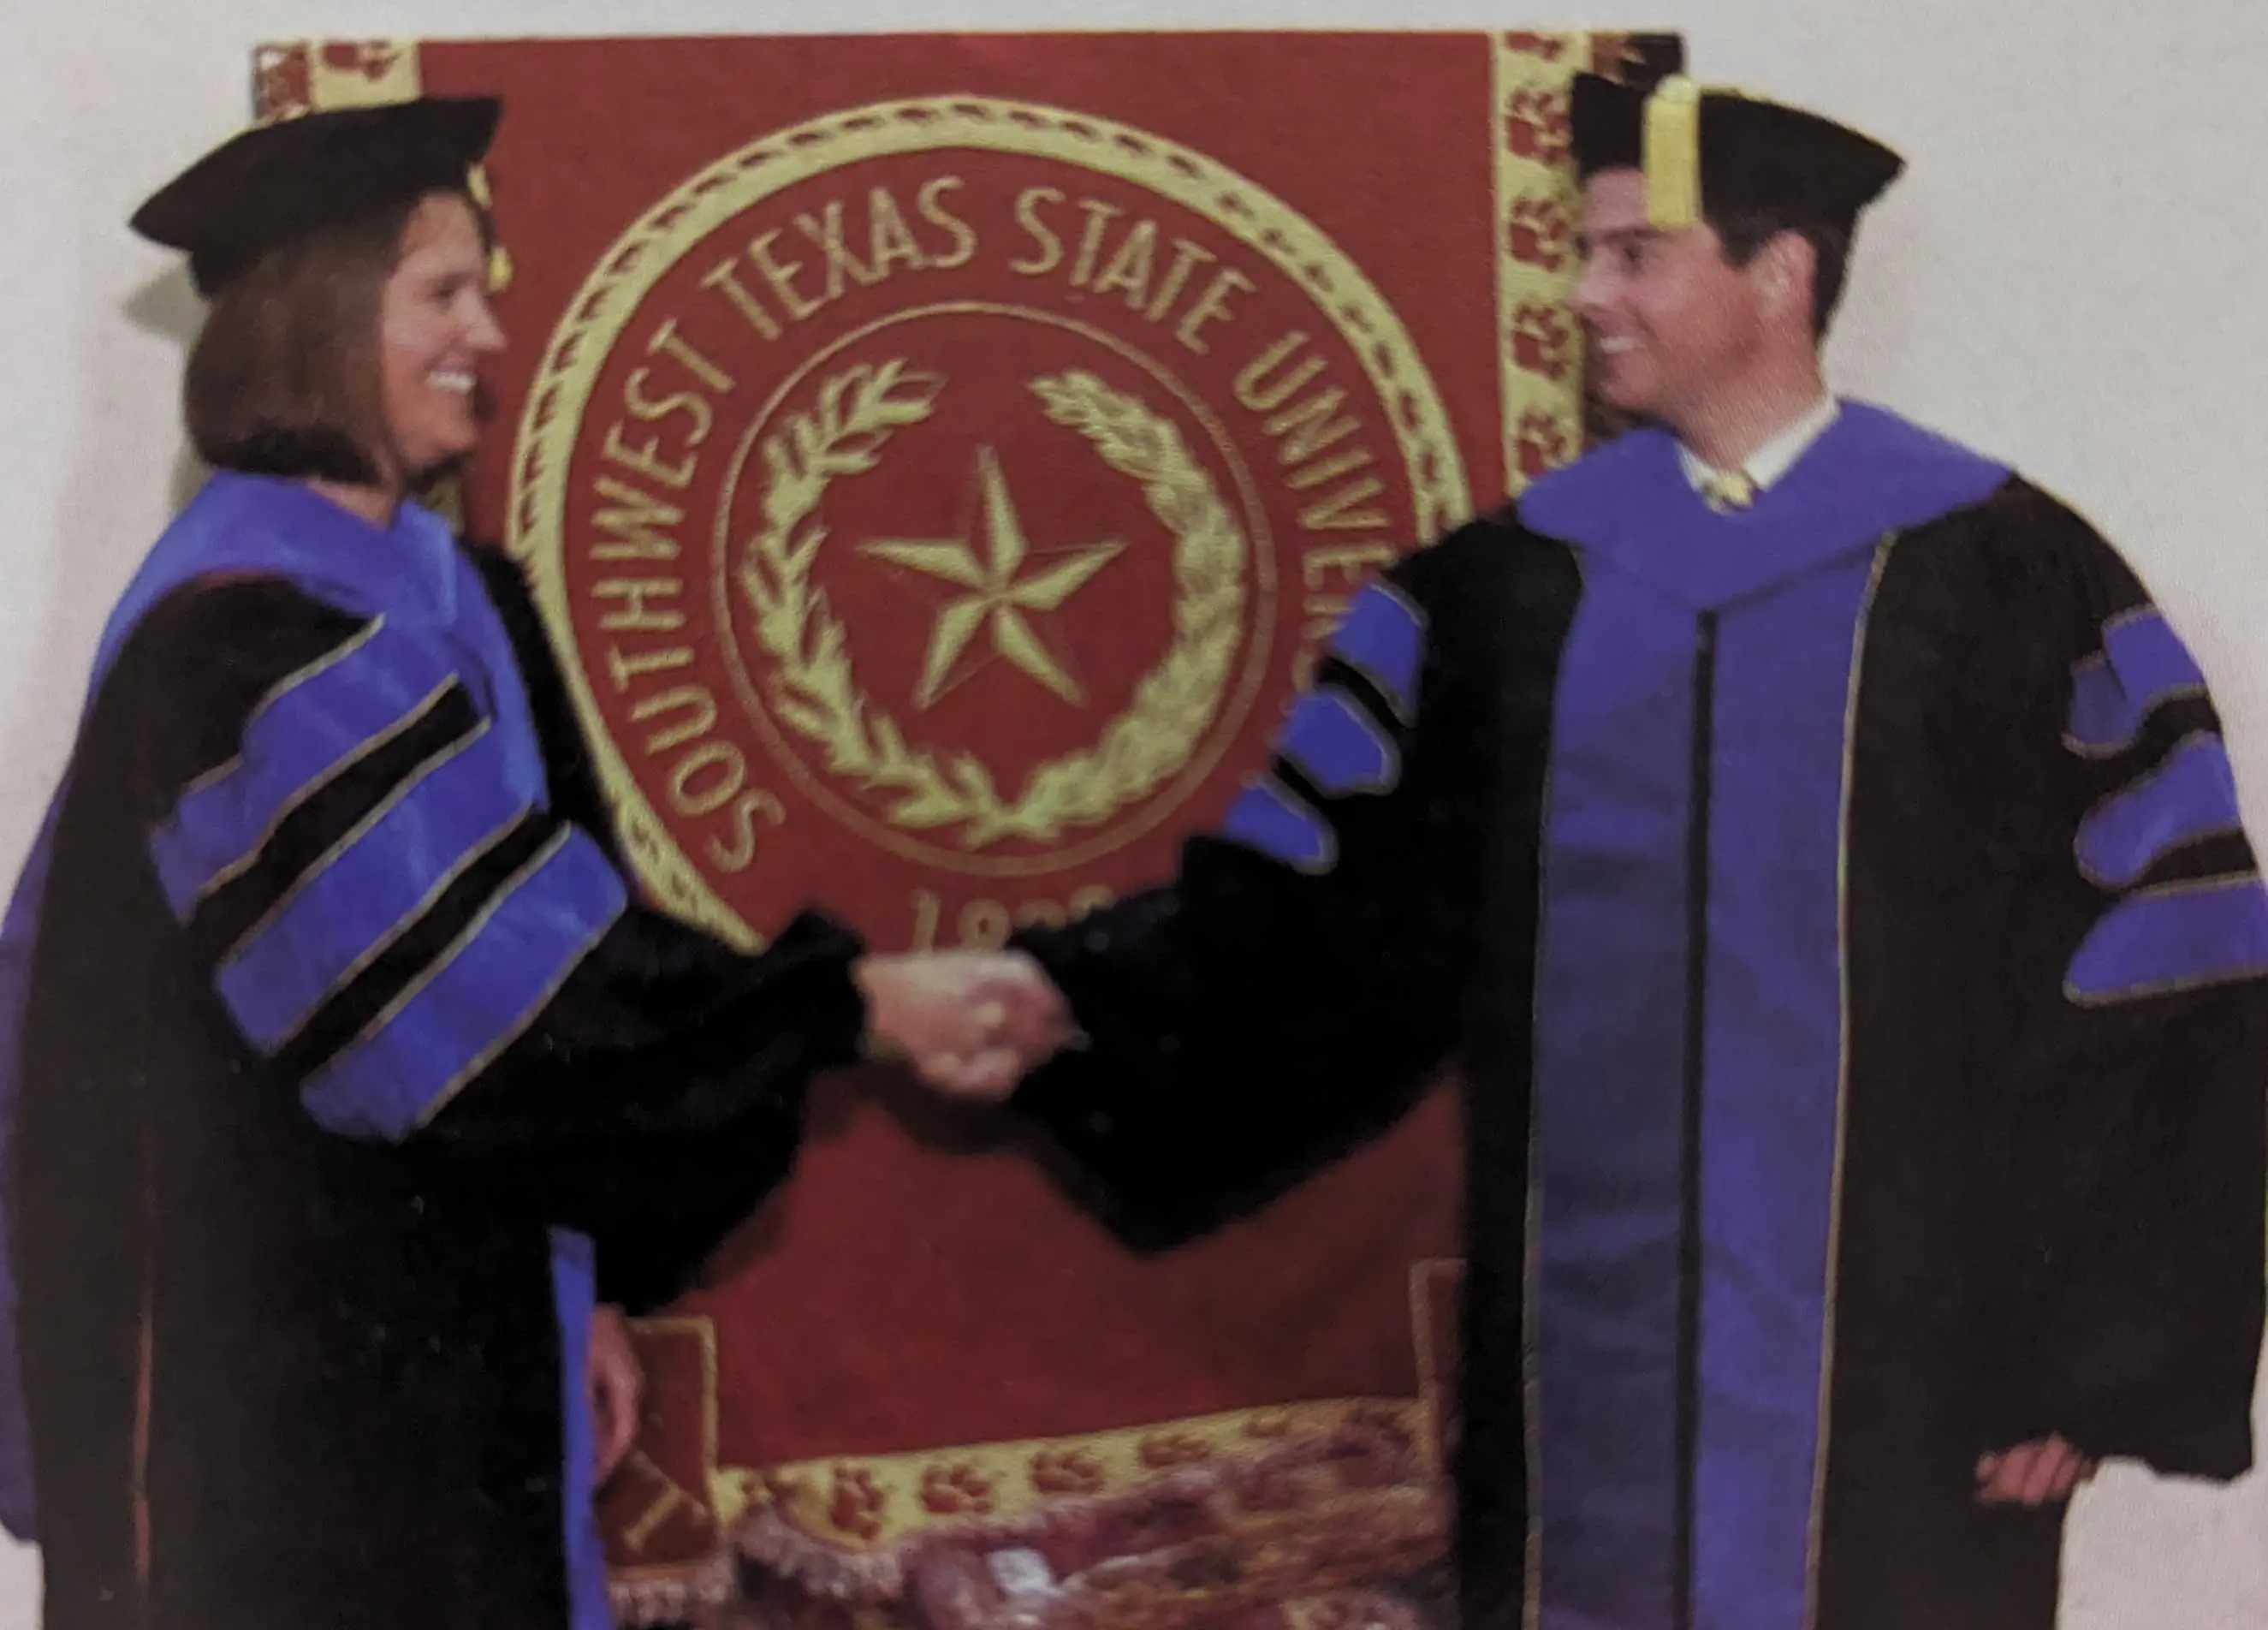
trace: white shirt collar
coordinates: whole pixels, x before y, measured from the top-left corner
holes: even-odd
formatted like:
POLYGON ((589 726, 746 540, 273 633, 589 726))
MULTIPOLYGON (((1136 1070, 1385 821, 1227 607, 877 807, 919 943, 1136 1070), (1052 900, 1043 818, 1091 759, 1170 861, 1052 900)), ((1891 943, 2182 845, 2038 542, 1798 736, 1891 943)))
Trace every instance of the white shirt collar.
MULTIPOLYGON (((1839 404, 1832 395, 1823 395, 1816 403, 1754 452, 1740 469, 1761 493, 1779 481, 1839 416, 1839 404)), ((1712 477, 1731 472, 1719 472, 1680 443, 1678 449, 1681 466, 1689 483, 1699 492, 1712 477)))

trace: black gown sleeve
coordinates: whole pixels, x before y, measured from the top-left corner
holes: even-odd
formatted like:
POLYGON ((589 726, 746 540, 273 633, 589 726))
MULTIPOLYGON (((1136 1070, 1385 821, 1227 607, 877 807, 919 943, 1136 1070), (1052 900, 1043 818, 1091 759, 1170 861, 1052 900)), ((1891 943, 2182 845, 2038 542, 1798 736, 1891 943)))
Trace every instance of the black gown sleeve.
POLYGON ((1035 1073, 1012 1103, 1041 1127, 1071 1186, 1129 1242, 1166 1246, 1264 1204, 1315 1167, 1386 1127, 1417 1101, 1457 1044, 1476 951, 1496 747, 1489 731, 1489 663, 1460 610, 1483 550, 1515 546, 1502 527, 1478 525, 1402 561, 1358 595, 1279 728, 1268 769, 1248 783, 1219 831, 1187 841, 1174 881, 1064 926, 1017 935, 1067 997, 1090 1043, 1035 1073))
POLYGON ((2000 1112, 1997 1169, 1985 1173, 1987 1233, 2005 1265, 1992 1435, 2005 1445, 2059 1433, 2091 1455, 2135 1457, 2168 1474, 2232 1479, 2252 1464, 2250 1409, 2263 1333, 2264 1208, 2268 1200, 2268 902, 2245 831, 2220 725, 2195 660, 2134 574, 2084 522, 2045 499, 2036 501, 2020 547, 2024 564, 1984 682, 2003 704, 2015 697, 2024 736, 2009 746, 2018 778, 1991 835, 2008 890, 2007 978, 1995 997, 2003 1025, 1991 1093, 2000 1112))
MULTIPOLYGON (((513 648, 539 737, 554 813, 588 833, 627 880, 632 877, 593 755, 530 587, 519 564, 497 547, 479 544, 466 549, 513 648)), ((687 929, 669 916, 634 907, 627 930, 599 946, 594 978, 584 982, 563 1012, 591 1014, 600 1025, 617 1025, 608 1013, 628 994, 641 1010, 625 1020, 632 1027, 659 1017, 677 1001, 707 1002, 746 977, 747 960, 710 935, 687 929), (652 977, 615 977, 620 957, 652 963, 652 977)), ((670 1265, 699 1259, 743 1219, 753 1203, 737 1189, 696 1179, 687 1182, 658 1175, 664 1191, 637 1196, 637 1227, 606 1229, 597 1253, 601 1299, 638 1307, 668 1299, 677 1286, 670 1265)), ((799 1098, 792 1127, 753 1125, 745 1175, 758 1194, 785 1176, 784 1155, 793 1149, 800 1127, 799 1098)), ((793 922, 781 943, 805 942, 825 956, 842 932, 824 918, 808 912, 793 922)), ((705 1022, 698 1013, 681 1013, 664 1022, 695 1032, 705 1022)), ((718 1151, 689 1149, 687 1155, 699 1167, 713 1165, 718 1151)), ((644 1183, 649 1178, 625 1171, 627 1180, 644 1183)))
POLYGON ((273 579, 193 587, 153 611, 119 661, 120 710, 136 720, 134 776, 154 883, 239 1039, 328 1132, 394 1145, 434 1176, 597 1236, 615 1292, 639 1302, 667 1294, 713 1241, 763 1199, 792 1163, 810 1075, 853 1058, 865 1014, 850 970, 861 948, 851 933, 813 913, 799 918, 761 954, 747 956, 638 904, 605 845, 550 799, 526 742, 507 742, 482 673, 431 633, 349 616, 273 579))

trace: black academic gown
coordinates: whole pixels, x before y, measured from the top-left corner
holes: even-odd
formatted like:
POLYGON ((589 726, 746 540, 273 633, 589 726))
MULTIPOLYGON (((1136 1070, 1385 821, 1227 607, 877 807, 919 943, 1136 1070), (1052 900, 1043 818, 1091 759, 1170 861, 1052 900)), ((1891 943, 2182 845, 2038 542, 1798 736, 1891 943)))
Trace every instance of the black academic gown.
POLYGON ((1999 1630, 2053 1623, 2062 1512, 1984 1509, 1973 1498, 1979 1455, 2051 1434, 2171 1473, 2227 1479, 2251 1464, 2249 1407, 2261 1331, 2268 914, 2216 721, 2194 663, 2109 546, 2037 489, 1886 415, 1853 404, 1752 512, 1719 517, 1692 497, 1667 436, 1640 431, 1394 568, 1359 601, 1223 831, 1189 842, 1175 882, 1067 926, 1020 937, 1064 988, 1095 1045, 1049 1066, 1018 1097, 1080 1191, 1133 1241, 1164 1244, 1248 1210, 1401 1111, 1445 1058, 1462 1066, 1469 1151, 1459 1552, 1467 1623, 1647 1630, 1999 1630))
MULTIPOLYGON (((398 530, 343 539, 371 594, 320 572, 187 573, 138 613, 91 702, 56 822, 24 1042, 17 1251, 48 1605, 53 1630, 202 1630, 231 1624, 467 1630, 604 1622, 603 1582, 593 1573, 578 1354, 562 1363, 593 1290, 637 1309, 673 1294, 790 1168, 811 1073, 851 1058, 862 1021, 848 932, 809 916, 747 957, 642 907, 602 840, 597 797, 507 571, 490 567, 504 612, 520 611, 516 666, 493 598, 447 540, 398 530)), ((286 557, 334 522, 303 490, 224 476, 188 517, 214 538, 273 525, 286 557)))

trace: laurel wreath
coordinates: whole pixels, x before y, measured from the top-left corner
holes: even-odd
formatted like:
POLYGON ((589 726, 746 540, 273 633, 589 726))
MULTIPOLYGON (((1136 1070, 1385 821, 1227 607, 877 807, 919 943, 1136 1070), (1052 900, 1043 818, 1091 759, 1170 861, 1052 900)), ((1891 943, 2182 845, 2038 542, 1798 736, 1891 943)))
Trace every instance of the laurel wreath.
POLYGON ((895 720, 871 705, 853 675, 844 628, 809 579, 828 531, 814 517, 832 481, 871 469, 893 431, 932 417, 944 379, 909 370, 902 359, 844 369, 824 382, 813 412, 792 414, 762 445, 767 469, 761 527, 746 543, 738 575, 761 647, 775 660, 770 700, 776 717, 823 749, 829 771, 895 798, 887 813, 892 822, 922 830, 959 826, 961 846, 973 850, 1010 836, 1049 842, 1071 826, 1097 823, 1152 790, 1186 765, 1225 694, 1243 621, 1245 538, 1209 473, 1192 457, 1173 423, 1081 369, 1028 381, 1051 421, 1077 429, 1111 468, 1142 483, 1148 506, 1174 535, 1174 638, 1162 659, 1137 685, 1131 704, 1088 749, 1038 765, 1012 800, 1002 797, 990 769, 972 753, 938 754, 909 745, 895 720))

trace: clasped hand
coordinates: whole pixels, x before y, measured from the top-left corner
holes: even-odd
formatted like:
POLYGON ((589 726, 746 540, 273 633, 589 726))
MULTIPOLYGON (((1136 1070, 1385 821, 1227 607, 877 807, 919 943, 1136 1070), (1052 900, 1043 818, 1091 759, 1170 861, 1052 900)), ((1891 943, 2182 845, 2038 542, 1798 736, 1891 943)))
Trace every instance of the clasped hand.
POLYGON ((866 1003, 870 1050, 902 1058, 932 1090, 946 1098, 990 1103, 1005 1098, 1027 1073, 1078 1037, 1067 1003, 1034 959, 1020 952, 960 951, 869 956, 858 963, 854 975, 866 1003))

